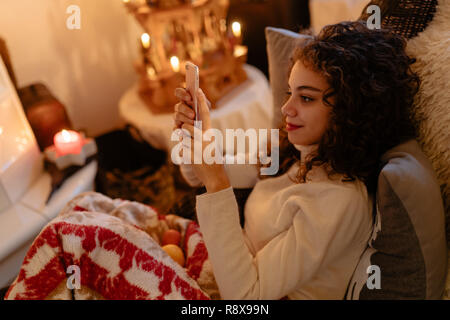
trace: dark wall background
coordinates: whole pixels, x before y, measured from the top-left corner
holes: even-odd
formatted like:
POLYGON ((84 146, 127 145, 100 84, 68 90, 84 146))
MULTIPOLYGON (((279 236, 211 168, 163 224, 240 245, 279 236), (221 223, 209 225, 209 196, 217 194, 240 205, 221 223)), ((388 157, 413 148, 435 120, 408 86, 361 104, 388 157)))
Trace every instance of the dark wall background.
POLYGON ((228 18, 230 22, 236 20, 240 21, 243 26, 243 44, 249 47, 248 59, 248 63, 255 66, 268 75, 268 71, 266 45, 264 29, 268 26, 283 28, 298 32, 305 28, 309 28, 310 24, 309 5, 308 0, 231 0, 228 18))

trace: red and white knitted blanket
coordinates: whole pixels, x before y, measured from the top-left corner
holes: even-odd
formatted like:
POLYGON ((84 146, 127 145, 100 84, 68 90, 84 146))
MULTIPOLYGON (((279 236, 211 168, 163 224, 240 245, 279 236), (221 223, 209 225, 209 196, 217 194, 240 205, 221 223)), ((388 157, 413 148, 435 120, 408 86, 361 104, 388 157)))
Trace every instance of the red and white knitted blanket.
POLYGON ((59 215, 45 227, 34 241, 24 260, 18 276, 7 292, 5 299, 174 299, 220 299, 219 293, 208 258, 208 254, 198 226, 195 222, 173 215, 168 216, 160 215, 150 207, 139 203, 117 199, 113 200, 101 194, 90 192, 81 195, 69 202, 59 215), (177 229, 182 233, 182 242, 186 260, 184 268, 179 265, 162 250, 159 242, 163 233, 170 228, 177 229))

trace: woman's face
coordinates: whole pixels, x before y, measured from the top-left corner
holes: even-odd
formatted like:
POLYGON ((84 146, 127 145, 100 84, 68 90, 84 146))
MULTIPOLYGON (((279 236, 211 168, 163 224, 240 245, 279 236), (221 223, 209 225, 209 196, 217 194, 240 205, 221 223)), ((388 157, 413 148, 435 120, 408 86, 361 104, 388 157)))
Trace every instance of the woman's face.
MULTIPOLYGON (((328 127, 329 123, 331 108, 323 103, 322 98, 324 93, 329 87, 325 77, 319 73, 305 66, 302 61, 297 61, 293 67, 289 79, 289 88, 290 98, 281 109, 286 121, 286 129, 288 133, 288 138, 291 143, 299 145, 310 145, 318 143, 328 127)), ((329 102, 334 103, 331 97, 329 102)))

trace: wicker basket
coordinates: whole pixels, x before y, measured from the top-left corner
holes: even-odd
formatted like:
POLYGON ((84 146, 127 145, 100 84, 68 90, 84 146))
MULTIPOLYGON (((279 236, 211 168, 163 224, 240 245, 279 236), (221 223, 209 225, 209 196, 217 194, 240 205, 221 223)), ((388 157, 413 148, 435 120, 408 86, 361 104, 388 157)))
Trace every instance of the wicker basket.
POLYGON ((428 24, 433 18, 434 14, 436 11, 437 0, 372 0, 364 9, 362 14, 359 19, 362 20, 367 20, 370 15, 367 12, 367 7, 371 5, 378 5, 381 10, 382 21, 381 22, 382 26, 391 28, 395 32, 409 39, 414 37, 426 28, 428 24))

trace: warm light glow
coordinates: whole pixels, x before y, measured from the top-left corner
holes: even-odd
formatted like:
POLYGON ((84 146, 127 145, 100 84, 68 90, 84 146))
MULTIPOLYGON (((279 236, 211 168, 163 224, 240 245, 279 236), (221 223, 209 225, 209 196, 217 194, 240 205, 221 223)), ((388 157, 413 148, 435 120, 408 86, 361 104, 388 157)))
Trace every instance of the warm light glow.
POLYGON ((1 125, 0 127, 0 134, 1 136, 3 132, 3 128, 1 125))
POLYGON ((124 3, 126 4, 130 2, 130 0, 123 0, 123 4, 124 3))
POLYGON ((148 49, 150 46, 150 35, 148 33, 144 33, 143 35, 142 33, 141 40, 142 44, 145 49, 148 49))
POLYGON ((69 142, 74 141, 76 140, 76 136, 71 134, 70 132, 64 129, 63 129, 61 133, 63 143, 64 142, 69 142))
POLYGON ((234 49, 234 56, 236 57, 240 57, 246 55, 248 51, 247 47, 238 45, 234 49))
POLYGON ((232 29, 233 35, 237 38, 241 37, 241 24, 238 22, 233 22, 232 25, 232 29))
POLYGON ((150 66, 148 67, 147 68, 147 74, 151 80, 152 79, 155 78, 156 74, 156 72, 154 68, 150 66))
POLYGON ((81 136, 78 132, 63 129, 61 132, 57 133, 54 137, 54 143, 56 150, 59 155, 72 154, 79 154, 82 149, 83 140, 81 136))
POLYGON ((179 72, 180 70, 180 62, 178 57, 176 56, 172 56, 170 59, 170 61, 172 68, 174 72, 179 72))

